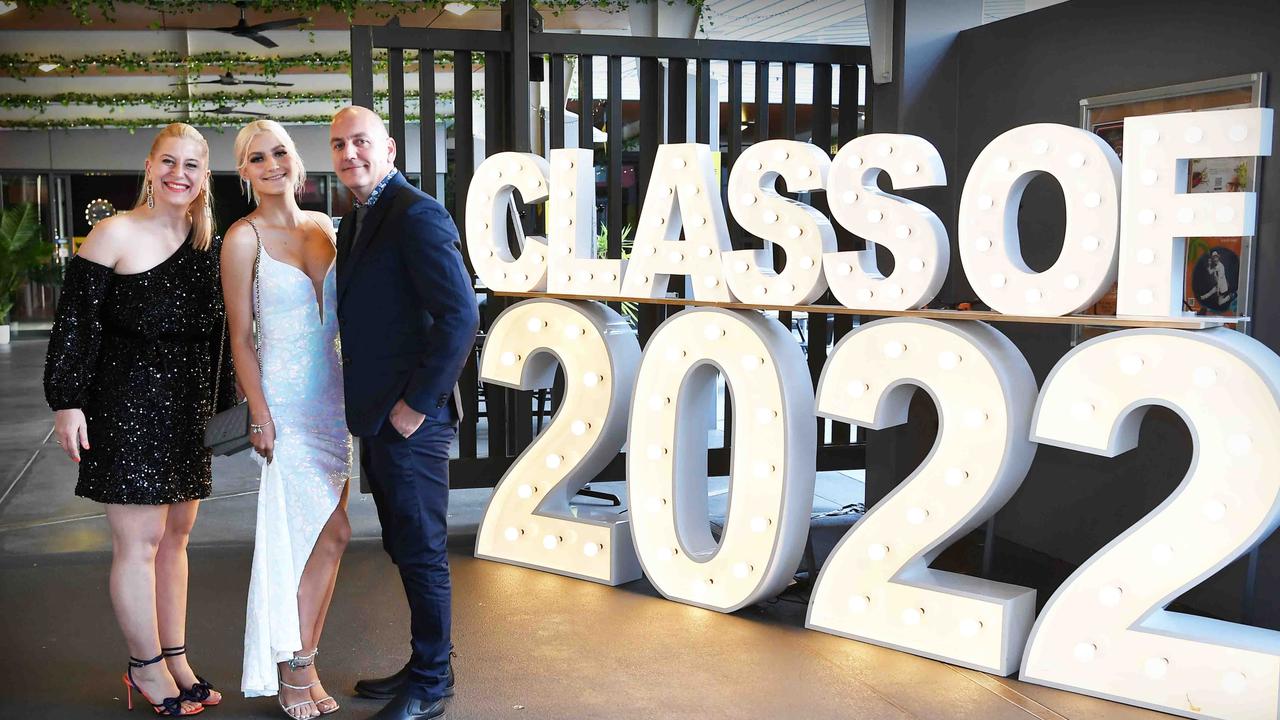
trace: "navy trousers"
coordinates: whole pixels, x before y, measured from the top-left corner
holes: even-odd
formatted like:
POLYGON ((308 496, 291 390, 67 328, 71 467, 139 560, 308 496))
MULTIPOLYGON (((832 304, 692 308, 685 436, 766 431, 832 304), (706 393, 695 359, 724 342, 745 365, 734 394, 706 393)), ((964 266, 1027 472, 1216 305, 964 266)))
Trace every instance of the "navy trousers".
POLYGON ((405 691, 413 697, 431 701, 444 697, 451 643, 451 585, 447 553, 448 468, 450 444, 456 435, 456 424, 427 418, 413 435, 405 439, 387 421, 377 436, 361 437, 361 467, 374 498, 382 528, 383 545, 400 572, 411 615, 411 654, 409 683, 405 691))

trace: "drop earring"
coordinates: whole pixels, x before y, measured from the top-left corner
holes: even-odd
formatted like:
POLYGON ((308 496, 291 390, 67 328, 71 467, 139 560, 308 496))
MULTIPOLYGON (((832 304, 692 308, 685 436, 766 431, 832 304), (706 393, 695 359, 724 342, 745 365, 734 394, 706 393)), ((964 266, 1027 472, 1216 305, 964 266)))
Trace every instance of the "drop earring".
POLYGON ((213 215, 211 205, 211 197, 209 185, 206 184, 203 191, 204 201, 204 213, 206 222, 211 229, 213 225, 213 215))
POLYGON ((149 209, 154 209, 155 205, 155 202, 152 182, 147 178, 146 185, 146 204, 149 209))

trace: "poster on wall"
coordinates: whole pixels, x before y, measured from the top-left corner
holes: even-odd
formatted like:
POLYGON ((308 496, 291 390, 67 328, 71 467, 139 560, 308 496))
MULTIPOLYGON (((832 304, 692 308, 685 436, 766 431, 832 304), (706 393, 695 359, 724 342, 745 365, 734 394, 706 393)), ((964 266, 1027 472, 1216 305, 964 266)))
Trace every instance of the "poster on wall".
MULTIPOLYGON (((1102 138, 1123 159, 1124 118, 1141 115, 1259 107, 1263 104, 1264 73, 1245 75, 1084 99, 1081 103, 1081 126, 1102 138)), ((1253 237, 1191 237, 1186 240, 1184 275, 1183 309, 1190 314, 1221 316, 1248 316, 1250 312, 1251 273, 1253 264, 1253 237)), ((1257 162, 1255 158, 1196 158, 1189 162, 1185 188, 1187 193, 1234 192, 1256 192, 1257 162)), ((1111 315, 1116 314, 1116 292, 1114 287, 1088 310, 1088 314, 1111 315)), ((1074 344, 1106 332, 1107 328, 1092 326, 1075 326, 1074 344)), ((1227 326, 1249 333, 1249 323, 1241 322, 1227 326)))

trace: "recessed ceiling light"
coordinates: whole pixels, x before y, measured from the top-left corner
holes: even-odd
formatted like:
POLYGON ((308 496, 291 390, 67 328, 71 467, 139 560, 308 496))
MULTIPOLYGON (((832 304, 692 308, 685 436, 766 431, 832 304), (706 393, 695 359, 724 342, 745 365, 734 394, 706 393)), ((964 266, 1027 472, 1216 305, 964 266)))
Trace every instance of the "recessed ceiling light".
POLYGON ((474 9, 475 5, 465 2, 452 2, 445 5, 444 9, 453 14, 461 16, 474 9))

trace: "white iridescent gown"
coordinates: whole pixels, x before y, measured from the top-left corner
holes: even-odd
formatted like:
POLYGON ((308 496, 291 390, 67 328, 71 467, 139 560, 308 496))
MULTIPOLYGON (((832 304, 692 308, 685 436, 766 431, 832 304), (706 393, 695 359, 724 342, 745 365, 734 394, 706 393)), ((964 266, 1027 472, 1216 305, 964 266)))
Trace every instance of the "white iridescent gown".
POLYGON ((352 443, 345 421, 336 303, 336 276, 332 264, 323 281, 322 311, 312 281, 298 268, 274 259, 261 249, 257 280, 262 385, 276 433, 273 462, 263 464, 258 502, 255 544, 248 600, 242 690, 247 697, 276 695, 278 685, 276 663, 289 659, 301 647, 297 595, 301 576, 319 534, 337 506, 351 473, 352 443))

